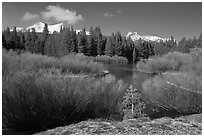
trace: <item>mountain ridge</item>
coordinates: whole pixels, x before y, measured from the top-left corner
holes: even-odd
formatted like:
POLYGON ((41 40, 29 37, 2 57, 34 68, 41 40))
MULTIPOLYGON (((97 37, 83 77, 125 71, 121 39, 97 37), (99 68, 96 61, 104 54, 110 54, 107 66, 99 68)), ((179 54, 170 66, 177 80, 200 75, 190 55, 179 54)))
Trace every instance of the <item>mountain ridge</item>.
MULTIPOLYGON (((35 32, 41 33, 42 32, 43 32, 44 27, 45 23, 40 21, 41 22, 38 22, 28 27, 24 28, 20 27, 16 27, 17 32, 21 31, 24 32, 30 30, 32 31, 32 28, 35 28, 35 32)), ((48 24, 48 30, 50 34, 53 34, 56 30, 56 32, 60 32, 60 28, 62 27, 63 28, 65 27, 66 28, 63 23, 56 23, 58 24, 54 24, 52 25, 48 24)), ((83 30, 75 30, 77 34, 83 30)), ((90 32, 88 31, 85 32, 87 33, 85 34, 90 35, 90 32)), ((13 29, 9 30, 12 31, 13 31, 13 29)))
MULTIPOLYGON (((158 36, 154 35, 142 35, 137 32, 128 32, 126 36, 126 38, 130 37, 133 41, 136 41, 142 39, 140 40, 147 41, 154 41, 159 42, 163 41, 164 42, 170 40, 170 38, 162 38, 158 36)), ((44 27, 45 23, 40 21, 41 22, 38 22, 26 28, 18 27, 16 27, 17 32, 21 31, 24 32, 30 30, 32 30, 32 28, 35 28, 35 31, 38 32, 43 32, 44 27)), ((54 24, 52 25, 48 24, 48 29, 50 34, 53 34, 56 30, 56 32, 60 32, 60 28, 62 27, 63 28, 65 27, 63 23, 56 23, 58 24, 54 24)), ((75 30, 77 34, 83 30, 75 30)), ((87 33, 85 34, 90 35, 90 32, 88 31, 85 32, 87 33)), ((13 29, 10 30, 13 31, 13 29)))
POLYGON ((158 36, 152 35, 141 35, 137 32, 128 32, 126 36, 126 38, 130 37, 133 41, 136 41, 142 39, 140 40, 149 41, 155 41, 159 42, 163 41, 164 42, 170 40, 170 38, 162 38, 158 36))

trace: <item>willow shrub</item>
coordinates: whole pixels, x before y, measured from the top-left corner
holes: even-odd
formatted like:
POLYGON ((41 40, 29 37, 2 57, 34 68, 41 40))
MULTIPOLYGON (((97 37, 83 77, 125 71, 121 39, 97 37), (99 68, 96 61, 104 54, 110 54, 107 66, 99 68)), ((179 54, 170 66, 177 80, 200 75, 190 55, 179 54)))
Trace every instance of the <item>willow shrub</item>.
POLYGON ((174 112, 178 114, 184 115, 197 113, 201 113, 202 111, 202 86, 201 79, 195 75, 183 74, 178 74, 174 76, 165 75, 159 76, 159 75, 154 77, 154 78, 146 80, 142 85, 143 89, 142 93, 145 100, 145 102, 149 103, 155 107, 157 112, 174 112))
POLYGON ((40 55, 37 54, 25 53, 18 55, 15 52, 9 51, 10 52, 3 50, 2 55, 2 61, 3 75, 7 75, 9 73, 14 73, 17 71, 36 71, 36 72, 41 69, 47 69, 52 68, 61 69, 63 73, 64 72, 69 72, 77 74, 78 73, 97 73, 103 70, 105 70, 105 68, 103 65, 103 64, 86 59, 86 56, 82 61, 82 57, 79 58, 77 55, 68 55, 61 58, 57 58, 40 55))
POLYGON ((127 64, 128 63, 127 58, 118 56, 114 56, 112 57, 105 55, 100 55, 102 56, 97 56, 93 58, 94 61, 99 62, 106 64, 127 64))
POLYGON ((189 54, 182 53, 178 52, 171 52, 163 56, 158 56, 152 57, 152 59, 145 62, 141 61, 138 62, 136 66, 138 70, 140 70, 150 72, 154 72, 159 73, 169 71, 179 71, 183 69, 187 66, 192 66, 193 60, 192 56, 189 54))
POLYGON ((80 77, 76 78, 71 77, 68 75, 61 75, 61 72, 58 70, 52 70, 52 74, 47 71, 45 72, 42 70, 38 72, 27 72, 19 71, 12 75, 3 76, 2 95, 2 103, 3 125, 9 128, 13 128, 17 130, 21 130, 26 131, 32 130, 34 132, 65 125, 69 124, 90 118, 100 118, 117 117, 121 117, 121 104, 127 87, 122 81, 118 81, 114 79, 108 78, 96 78, 90 77, 84 78, 80 77))

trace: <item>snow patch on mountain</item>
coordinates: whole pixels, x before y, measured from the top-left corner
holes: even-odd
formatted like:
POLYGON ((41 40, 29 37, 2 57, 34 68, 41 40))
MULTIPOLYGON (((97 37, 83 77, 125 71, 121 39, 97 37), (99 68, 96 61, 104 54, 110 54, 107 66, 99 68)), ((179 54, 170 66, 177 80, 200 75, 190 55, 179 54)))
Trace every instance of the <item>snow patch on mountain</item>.
MULTIPOLYGON (((35 28, 35 31, 38 32, 43 32, 43 31, 45 24, 46 23, 40 22, 36 23, 35 24, 31 26, 26 28, 26 30, 33 30, 31 29, 35 28)), ((52 34, 54 31, 59 32, 60 32, 61 25, 63 28, 63 23, 58 23, 60 24, 48 25, 49 34, 50 32, 52 34)))
POLYGON ((59 23, 59 24, 52 25, 48 25, 48 29, 50 33, 51 33, 55 32, 53 31, 60 32, 60 28, 62 27, 63 29, 63 26, 64 28, 63 23, 59 23))
MULTIPOLYGON (((75 30, 77 35, 79 33, 82 31, 82 30, 75 30)), ((88 31, 86 31, 86 35, 90 35, 90 32, 88 31)))
MULTIPOLYGON (((21 27, 16 27, 16 31, 18 32, 22 31, 21 32, 25 31, 25 29, 21 27)), ((13 29, 10 29, 10 31, 13 31, 13 29)))
POLYGON ((137 32, 128 32, 128 35, 127 33, 126 38, 130 37, 133 41, 136 41, 140 39, 146 41, 158 41, 156 42, 165 41, 163 42, 170 40, 170 38, 163 38, 156 36, 148 35, 144 36, 146 35, 143 36, 141 35, 137 32))
MULTIPOLYGON (((66 27, 62 24, 64 23, 57 23, 59 24, 49 25, 48 23, 48 30, 50 34, 51 34, 56 31, 56 32, 60 32, 60 28, 62 27, 62 28, 66 27)), ((32 30, 32 28, 35 28, 35 31, 38 32, 43 32, 43 28, 44 30, 45 23, 41 22, 39 22, 31 26, 26 28, 26 30, 30 30, 28 29, 32 30)), ((76 30, 76 34, 77 34, 83 30, 76 30)), ((86 35, 90 35, 90 32, 88 31, 86 31, 86 35)))

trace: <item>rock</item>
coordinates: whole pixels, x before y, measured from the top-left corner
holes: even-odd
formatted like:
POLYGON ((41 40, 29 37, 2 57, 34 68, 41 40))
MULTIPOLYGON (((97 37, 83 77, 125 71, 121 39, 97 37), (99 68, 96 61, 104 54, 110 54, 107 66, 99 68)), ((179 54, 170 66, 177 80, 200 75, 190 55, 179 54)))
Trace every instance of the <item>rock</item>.
POLYGON ((94 74, 95 77, 103 77, 107 75, 108 73, 109 75, 109 71, 105 70, 98 73, 99 74, 94 74))

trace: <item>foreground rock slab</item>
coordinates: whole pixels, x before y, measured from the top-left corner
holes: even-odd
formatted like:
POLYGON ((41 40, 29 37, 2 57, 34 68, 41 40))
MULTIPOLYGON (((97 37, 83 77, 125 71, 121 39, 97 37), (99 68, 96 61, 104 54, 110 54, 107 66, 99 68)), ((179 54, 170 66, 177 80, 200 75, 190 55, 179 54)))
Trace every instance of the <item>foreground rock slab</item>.
POLYGON ((173 119, 166 117, 161 118, 153 120, 147 119, 149 118, 133 119, 125 120, 118 122, 120 121, 112 121, 104 120, 100 119, 83 121, 79 123, 66 126, 62 127, 58 127, 54 129, 48 130, 44 132, 36 133, 39 135, 202 135, 202 115, 195 115, 197 116, 181 117, 173 119))

